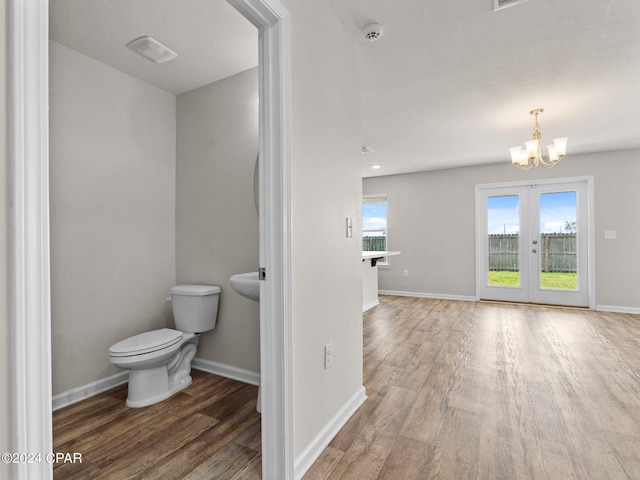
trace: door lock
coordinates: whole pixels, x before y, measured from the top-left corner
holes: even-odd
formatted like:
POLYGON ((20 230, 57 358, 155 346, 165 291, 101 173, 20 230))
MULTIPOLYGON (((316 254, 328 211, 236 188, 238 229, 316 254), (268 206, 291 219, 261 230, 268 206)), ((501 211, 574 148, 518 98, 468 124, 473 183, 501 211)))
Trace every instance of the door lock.
POLYGON ((533 240, 532 244, 533 243, 535 246, 538 242, 538 240, 533 240))

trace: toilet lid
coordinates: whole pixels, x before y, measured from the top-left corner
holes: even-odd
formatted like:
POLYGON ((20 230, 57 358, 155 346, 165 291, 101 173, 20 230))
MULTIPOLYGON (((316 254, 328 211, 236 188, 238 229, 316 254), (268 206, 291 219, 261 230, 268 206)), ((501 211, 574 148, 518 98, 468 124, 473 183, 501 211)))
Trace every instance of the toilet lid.
POLYGON ((138 355, 166 348, 181 341, 182 337, 182 332, 171 329, 165 328, 147 332, 130 337, 117 343, 110 347, 109 354, 113 356, 125 356, 138 355))

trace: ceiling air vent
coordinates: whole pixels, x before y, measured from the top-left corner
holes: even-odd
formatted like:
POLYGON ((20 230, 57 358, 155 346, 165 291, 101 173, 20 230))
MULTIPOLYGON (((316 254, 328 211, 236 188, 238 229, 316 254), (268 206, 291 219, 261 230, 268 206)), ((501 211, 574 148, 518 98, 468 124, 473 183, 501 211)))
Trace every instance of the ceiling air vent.
POLYGON ((527 0, 494 0, 494 11, 497 10, 512 6, 523 2, 527 0))
POLYGON ((361 147, 361 153, 364 154, 371 153, 375 151, 370 147, 371 146, 366 145, 365 145, 361 147))
POLYGON ((164 63, 174 59, 177 57, 177 53, 176 53, 165 45, 151 37, 147 36, 144 36, 131 41, 127 45, 128 48, 147 59, 155 63, 164 63))

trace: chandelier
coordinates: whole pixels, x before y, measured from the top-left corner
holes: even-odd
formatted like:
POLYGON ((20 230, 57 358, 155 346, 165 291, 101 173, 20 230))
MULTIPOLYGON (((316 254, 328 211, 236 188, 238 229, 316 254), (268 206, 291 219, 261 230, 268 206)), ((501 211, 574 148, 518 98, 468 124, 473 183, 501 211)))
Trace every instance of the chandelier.
POLYGON ((549 168, 553 167, 565 156, 566 152, 567 137, 563 137, 554 139, 554 144, 547 147, 548 151, 548 161, 542 156, 541 141, 541 135, 538 122, 538 114, 545 110, 541 108, 530 110, 530 114, 535 116, 535 125, 532 140, 525 142, 526 148, 524 149, 520 146, 509 148, 513 165, 522 170, 527 171, 534 169, 539 165, 549 168))

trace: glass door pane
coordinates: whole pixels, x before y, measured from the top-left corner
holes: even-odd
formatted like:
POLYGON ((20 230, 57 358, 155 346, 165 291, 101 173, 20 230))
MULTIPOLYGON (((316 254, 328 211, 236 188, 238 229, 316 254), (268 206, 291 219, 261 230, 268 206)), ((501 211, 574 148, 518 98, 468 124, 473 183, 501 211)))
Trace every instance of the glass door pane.
POLYGON ((491 286, 512 287, 521 287, 520 256, 520 195, 506 195, 504 196, 487 196, 487 238, 488 256, 487 285, 491 286))
POLYGON ((477 261, 476 276, 477 296, 482 299, 573 306, 589 306, 589 285, 590 257, 589 251, 590 195, 587 180, 563 181, 550 181, 539 184, 488 185, 477 188, 476 203, 476 243, 477 261))
MULTIPOLYGON (((539 253, 539 285, 541 289, 577 290, 578 286, 577 221, 577 195, 575 191, 544 193, 539 194, 539 233, 537 249, 539 253)), ((532 248, 536 248, 535 241, 532 248)))

